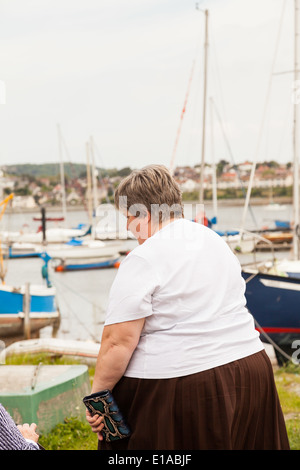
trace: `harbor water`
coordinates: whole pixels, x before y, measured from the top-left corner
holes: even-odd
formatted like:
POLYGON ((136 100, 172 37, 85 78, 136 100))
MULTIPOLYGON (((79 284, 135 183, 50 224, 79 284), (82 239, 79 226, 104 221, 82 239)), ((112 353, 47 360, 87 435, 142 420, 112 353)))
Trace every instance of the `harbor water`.
MULTIPOLYGON (((56 287, 58 303, 61 314, 61 324, 57 336, 62 339, 100 341, 103 326, 110 288, 117 272, 117 268, 86 270, 70 272, 56 272, 50 269, 51 284, 56 287)), ((46 281, 42 279, 41 270, 43 263, 40 258, 27 258, 23 259, 11 259, 6 261, 6 271, 5 284, 19 286, 27 282, 31 284, 42 284, 46 281)), ((245 228, 250 230, 266 227, 274 228, 274 220, 291 220, 292 214, 291 204, 272 208, 266 204, 252 207, 253 218, 249 210, 248 212, 245 228)), ((1 230, 19 231, 17 230, 37 231, 40 223, 32 220, 37 213, 22 212, 18 213, 5 214, 1 222, 1 230)), ((240 228, 244 206, 219 205, 218 210, 218 230, 233 230, 240 228)), ((68 212, 67 227, 76 227, 80 224, 88 224, 88 213, 82 210, 74 211, 68 212)), ((192 204, 185 204, 185 217, 191 219, 195 214, 196 207, 192 204)), ((215 215, 211 204, 205 204, 206 217, 210 218, 215 215)), ((39 333, 41 337, 51 336, 51 328, 47 327, 39 333)), ((47 222, 48 227, 62 226, 62 222, 47 222)), ((130 240, 126 242, 129 249, 137 245, 135 240, 130 240)), ((61 216, 59 209, 56 213, 52 211, 48 213, 49 217, 61 216)), ((264 253, 260 256, 270 256, 264 253)))

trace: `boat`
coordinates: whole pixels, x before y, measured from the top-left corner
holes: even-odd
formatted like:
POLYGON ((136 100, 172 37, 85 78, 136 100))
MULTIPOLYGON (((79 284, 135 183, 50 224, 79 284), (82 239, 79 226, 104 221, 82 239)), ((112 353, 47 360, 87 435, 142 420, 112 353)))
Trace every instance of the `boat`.
POLYGON ((117 242, 105 243, 99 240, 92 240, 75 241, 75 240, 62 246, 50 246, 45 248, 44 250, 51 259, 51 264, 57 272, 91 269, 99 269, 104 268, 117 267, 121 256, 120 254, 123 250, 123 242, 117 242))
POLYGON ((286 277, 282 275, 261 272, 250 266, 242 268, 242 274, 246 284, 246 291, 247 307, 254 318, 256 324, 256 328, 260 331, 262 341, 266 343, 273 343, 278 363, 282 365, 288 361, 292 356, 295 349, 295 341, 298 342, 300 338, 300 313, 299 309, 300 299, 300 278, 292 277, 286 277))
POLYGON ((15 242, 13 243, 4 245, 5 257, 6 255, 9 259, 20 258, 27 258, 38 257, 39 255, 39 250, 37 249, 37 245, 32 243, 21 243, 15 242))
POLYGON ((75 358, 84 358, 92 360, 96 360, 99 353, 100 343, 92 341, 85 341, 56 338, 36 338, 34 339, 30 339, 18 341, 6 347, 0 354, 0 363, 4 363, 7 357, 10 357, 15 355, 34 354, 44 354, 64 356, 72 356, 75 358))
POLYGON ((277 228, 286 229, 288 230, 291 229, 291 225, 290 221, 282 220, 275 220, 275 225, 277 228))
MULTIPOLYGON (((21 338, 28 338, 38 336, 41 328, 51 325, 53 329, 53 335, 55 335, 59 327, 60 321, 60 314, 56 300, 56 290, 51 285, 48 277, 46 285, 31 285, 27 282, 20 286, 10 285, 5 284, 5 278, 6 270, 4 266, 4 256, 2 243, 0 241, 0 275, 2 283, 0 286, 0 338, 6 345, 21 338)), ((8 202, 14 197, 11 195, 0 203, 3 207, 0 216, 1 220, 8 202)))
MULTIPOLYGON (((46 239, 48 243, 64 243, 69 241, 74 238, 81 237, 85 236, 88 231, 83 228, 71 228, 55 227, 46 229, 45 234, 46 239)), ((33 232, 25 232, 21 230, 19 231, 4 231, 0 232, 0 237, 4 244, 20 243, 29 243, 42 244, 44 235, 43 231, 33 232)))
MULTIPOLYGON (((48 217, 47 216, 46 221, 63 221, 66 219, 63 217, 48 217)), ((33 220, 36 221, 42 221, 42 217, 33 217, 33 220)))
POLYGON ((264 234, 263 235, 264 238, 272 242, 273 243, 284 243, 291 244, 293 240, 293 233, 284 231, 276 231, 272 232, 268 232, 264 234))
POLYGON ((224 240, 233 252, 238 253, 252 253, 255 249, 256 242, 254 236, 250 233, 242 232, 238 230, 220 231, 215 232, 220 235, 224 240))
MULTIPOLYGON (((300 215, 299 208, 299 155, 300 121, 298 117, 298 104, 294 102, 294 137, 293 186, 293 208, 294 216, 292 234, 292 259, 277 261, 273 259, 259 263, 254 263, 242 266, 242 274, 246 282, 246 296, 248 309, 253 316, 263 341, 273 343, 278 362, 281 365, 292 359, 295 348, 295 341, 299 343, 300 335, 300 278, 297 274, 300 262, 299 232, 298 228, 300 215), (282 269, 287 261, 289 266, 287 271, 282 269)), ((297 44, 299 33, 300 0, 295 0, 295 61, 294 68, 295 80, 299 80, 298 53, 297 44)), ((252 167, 246 202, 249 202, 255 166, 255 161, 252 167)), ((247 207, 245 204, 244 213, 245 217, 247 207)))
POLYGON ((90 239, 84 240, 73 239, 69 242, 64 244, 53 244, 41 245, 21 243, 13 243, 7 250, 9 259, 16 259, 38 257, 46 251, 52 259, 52 264, 56 271, 61 272, 88 269, 96 269, 113 267, 117 267, 120 260, 120 256, 128 251, 122 241, 118 242, 109 241, 105 244, 103 241, 90 239))
POLYGON ((25 284, 19 287, 6 285, 0 285, 0 339, 8 344, 21 339, 38 337, 41 329, 47 326, 52 326, 54 337, 58 330, 60 323, 60 313, 56 299, 56 289, 53 287, 48 287, 44 285, 27 285, 25 284), (26 312, 26 302, 28 307, 26 312))
POLYGON ((56 272, 75 271, 83 270, 100 269, 114 268, 118 268, 120 263, 120 256, 116 255, 115 256, 104 258, 98 259, 100 258, 82 258, 74 260, 54 260, 53 267, 56 272))
POLYGON ((275 203, 269 203, 265 208, 265 210, 270 211, 274 211, 276 212, 286 210, 286 205, 275 203))
POLYGON ((40 434, 48 434, 57 424, 62 423, 68 418, 73 417, 85 421, 85 408, 82 403, 82 397, 90 393, 91 389, 87 365, 82 364, 72 365, 45 365, 41 363, 38 365, 2 365, 0 369, 0 401, 17 423, 36 423, 40 434))

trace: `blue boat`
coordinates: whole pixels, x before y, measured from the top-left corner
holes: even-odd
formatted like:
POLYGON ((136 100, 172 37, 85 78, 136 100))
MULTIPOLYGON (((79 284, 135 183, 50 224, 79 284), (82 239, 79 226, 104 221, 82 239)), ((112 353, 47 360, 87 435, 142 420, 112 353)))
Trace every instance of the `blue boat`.
MULTIPOLYGON (((300 337, 300 279, 292 274, 300 271, 296 269, 300 260, 299 232, 300 220, 299 183, 300 120, 298 114, 298 104, 295 99, 294 104, 293 129, 293 171, 293 210, 291 236, 292 234, 292 248, 293 260, 290 264, 290 269, 281 269, 275 259, 268 263, 257 263, 251 267, 247 266, 242 267, 242 273, 246 283, 246 292, 247 306, 257 323, 257 327, 261 332, 262 341, 274 343, 277 359, 280 365, 288 360, 293 359, 293 355, 297 350, 300 337), (280 354, 279 347, 285 354, 280 354)), ((300 51, 297 47, 300 32, 299 21, 294 21, 294 70, 298 72, 299 55, 300 51)), ((286 221, 276 220, 276 226, 285 230, 290 228, 286 221)), ((294 5, 294 17, 298 18, 299 12, 297 0, 294 5)), ((253 178, 250 178, 248 186, 248 196, 250 194, 253 178)), ((268 238, 269 242, 275 239, 268 238)), ((299 364, 299 358, 296 363, 299 364)))
POLYGON ((11 246, 9 246, 8 251, 8 257, 9 259, 13 259, 28 258, 39 257, 39 252, 35 250, 34 246, 33 248, 32 248, 21 250, 16 250, 11 246))
POLYGON ((49 287, 42 285, 30 285, 28 291, 29 295, 28 302, 28 318, 26 319, 25 303, 26 291, 25 286, 15 287, 4 285, 0 285, 0 339, 7 344, 20 339, 23 339, 26 334, 25 328, 28 328, 27 333, 30 338, 38 337, 40 329, 52 325, 54 334, 59 327, 60 321, 60 314, 56 300, 56 291, 54 287, 49 287))
MULTIPOLYGON (((20 287, 6 285, 4 282, 5 274, 4 270, 0 268, 1 279, 2 283, 0 286, 0 339, 6 346, 17 340, 33 338, 39 336, 40 329, 50 325, 53 327, 53 336, 59 328, 60 322, 60 313, 56 301, 56 289, 52 287, 49 279, 47 270, 43 266, 42 274, 46 281, 46 285, 31 285, 28 283, 20 287)), ((9 201, 11 201, 14 195, 10 194, 7 198, 0 202, 0 206, 3 206, 0 213, 0 221, 2 217, 9 201)), ((0 253, 0 267, 3 267, 3 252, 1 248, 0 253)))
POLYGON ((112 268, 116 268, 119 266, 120 258, 118 255, 118 257, 114 257, 103 260, 96 259, 96 260, 85 259, 83 260, 63 261, 59 261, 59 264, 54 264, 54 268, 56 272, 74 271, 83 270, 99 269, 112 268))
MULTIPOLYGON (((265 342, 270 342, 268 338, 273 342, 289 356, 291 357, 294 351, 293 342, 300 339, 300 278, 288 277, 257 272, 243 268, 242 275, 246 282, 246 291, 247 307, 255 319, 258 330, 262 329, 261 339, 265 342)), ((283 356, 275 349, 277 359, 280 364, 286 362, 283 356)))
POLYGON ((275 220, 275 224, 276 228, 283 229, 291 229, 291 225, 289 221, 287 221, 275 220))

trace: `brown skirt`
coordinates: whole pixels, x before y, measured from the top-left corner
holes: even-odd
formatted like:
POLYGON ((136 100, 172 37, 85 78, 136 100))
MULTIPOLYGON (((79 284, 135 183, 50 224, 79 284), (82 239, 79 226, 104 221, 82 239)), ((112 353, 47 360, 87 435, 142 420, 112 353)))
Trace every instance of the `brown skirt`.
POLYGON ((277 394, 271 362, 264 350, 258 353, 216 368, 183 377, 167 379, 140 379, 123 377, 114 388, 113 394, 132 431, 131 437, 110 443, 99 441, 99 449, 104 450, 260 450, 290 449, 283 415, 277 394))

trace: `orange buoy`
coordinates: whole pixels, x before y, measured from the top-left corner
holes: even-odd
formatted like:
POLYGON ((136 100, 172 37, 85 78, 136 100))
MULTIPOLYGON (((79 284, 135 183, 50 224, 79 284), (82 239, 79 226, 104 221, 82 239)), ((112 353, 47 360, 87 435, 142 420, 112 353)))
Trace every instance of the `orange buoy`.
POLYGON ((58 265, 55 269, 55 271, 59 272, 63 272, 64 270, 64 266, 60 265, 58 265))

